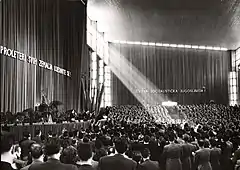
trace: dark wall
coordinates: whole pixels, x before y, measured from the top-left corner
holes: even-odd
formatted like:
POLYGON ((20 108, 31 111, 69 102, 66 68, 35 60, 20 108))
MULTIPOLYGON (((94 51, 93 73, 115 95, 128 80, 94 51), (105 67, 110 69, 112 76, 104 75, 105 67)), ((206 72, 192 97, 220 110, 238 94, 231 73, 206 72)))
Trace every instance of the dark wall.
MULTIPOLYGON (((111 48, 113 48, 120 52, 131 63, 146 77, 161 90, 172 89, 178 90, 185 89, 202 89, 205 87, 204 93, 165 93, 164 98, 183 104, 208 103, 210 100, 214 100, 218 103, 228 104, 228 77, 230 57, 230 53, 227 51, 220 51, 208 50, 194 49, 172 48, 168 47, 146 46, 123 44, 111 44, 111 48)), ((129 104, 137 104, 139 103, 129 90, 125 87, 121 81, 112 73, 112 97, 114 105, 129 104)), ((129 81, 136 81, 134 79, 129 79, 129 81)), ((144 83, 141 87, 145 88, 144 83)), ((158 95, 163 95, 162 93, 158 95)))
POLYGON ((0 68, 1 72, 0 76, 1 82, 0 88, 1 100, 0 110, 3 111, 9 110, 13 112, 17 112, 27 108, 32 107, 41 102, 42 91, 45 93, 49 101, 58 100, 64 103, 64 109, 71 109, 82 110, 82 98, 80 78, 82 72, 88 72, 89 68, 89 59, 88 50, 86 46, 86 8, 81 1, 55 0, 2 0, 0 3, 0 45, 20 52, 60 67, 65 69, 71 71, 71 78, 50 70, 21 61, 4 55, 0 55, 0 68))

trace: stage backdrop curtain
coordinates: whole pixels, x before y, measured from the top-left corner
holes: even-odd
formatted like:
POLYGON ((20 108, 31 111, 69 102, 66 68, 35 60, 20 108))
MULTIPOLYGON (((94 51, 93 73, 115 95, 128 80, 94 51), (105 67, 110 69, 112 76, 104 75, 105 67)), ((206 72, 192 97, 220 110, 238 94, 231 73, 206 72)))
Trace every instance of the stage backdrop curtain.
MULTIPOLYGON (((218 103, 228 104, 228 74, 230 66, 230 52, 226 51, 220 51, 196 49, 180 48, 176 48, 153 46, 134 45, 126 44, 117 44, 111 43, 109 47, 116 50, 123 56, 144 75, 146 79, 150 80, 157 88, 162 90, 171 89, 179 90, 184 89, 205 89, 205 93, 178 93, 156 94, 163 96, 165 100, 175 101, 181 104, 189 104, 208 103, 211 99, 218 103)), ((112 105, 139 104, 139 101, 131 94, 135 92, 129 91, 114 73, 112 73, 112 105)), ((135 81, 135 77, 131 77, 131 67, 129 71, 128 81, 135 81)), ((141 84, 143 89, 147 87, 149 90, 148 84, 141 84)), ((121 66, 122 70, 127 67, 121 66)))
POLYGON ((86 6, 80 1, 56 0, 2 0, 0 3, 0 45, 20 52, 51 64, 65 69, 71 71, 71 77, 65 76, 56 72, 3 55, 0 56, 0 74, 1 86, 0 84, 1 99, 0 108, 1 112, 10 111, 14 113, 29 108, 33 108, 36 104, 41 102, 42 93, 45 93, 48 102, 55 100, 63 102, 63 109, 75 109, 81 112, 83 103, 81 89, 81 73, 89 73, 89 57, 88 48, 86 44, 86 6))

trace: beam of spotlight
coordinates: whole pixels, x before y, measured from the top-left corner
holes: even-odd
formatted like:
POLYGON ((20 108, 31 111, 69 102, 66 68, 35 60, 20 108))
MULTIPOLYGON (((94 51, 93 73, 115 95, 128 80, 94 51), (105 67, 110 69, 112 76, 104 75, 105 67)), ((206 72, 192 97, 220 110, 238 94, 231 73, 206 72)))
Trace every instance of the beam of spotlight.
MULTIPOLYGON (((119 79, 134 96, 149 112, 156 113, 156 110, 155 112, 151 111, 150 110, 148 106, 160 105, 162 102, 167 100, 168 99, 164 96, 158 93, 159 89, 131 63, 123 56, 112 46, 109 46, 109 64, 108 64, 111 70, 119 79)), ((154 115, 153 115, 156 119, 164 121, 173 121, 167 111, 168 110, 163 108, 163 109, 157 111, 161 112, 154 115)))

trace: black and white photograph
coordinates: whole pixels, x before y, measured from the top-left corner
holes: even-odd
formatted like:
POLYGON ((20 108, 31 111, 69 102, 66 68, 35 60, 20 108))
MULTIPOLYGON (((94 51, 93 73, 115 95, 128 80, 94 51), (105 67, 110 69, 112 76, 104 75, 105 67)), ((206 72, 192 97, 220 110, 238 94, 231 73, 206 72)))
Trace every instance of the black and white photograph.
POLYGON ((0 152, 0 170, 240 170, 240 0, 0 0, 0 119, 1 129, 0 152))

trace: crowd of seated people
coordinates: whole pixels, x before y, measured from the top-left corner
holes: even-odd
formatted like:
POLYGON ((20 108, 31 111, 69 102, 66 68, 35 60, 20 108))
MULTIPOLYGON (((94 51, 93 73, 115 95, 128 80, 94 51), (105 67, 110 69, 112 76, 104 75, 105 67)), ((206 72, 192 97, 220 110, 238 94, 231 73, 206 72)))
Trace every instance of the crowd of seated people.
POLYGON ((217 104, 203 104, 199 105, 182 105, 178 106, 179 110, 180 110, 185 113, 185 114, 189 120, 194 122, 197 123, 201 122, 203 124, 213 126, 217 125, 217 126, 221 125, 222 126, 226 126, 239 125, 240 121, 240 107, 236 106, 232 107, 233 106, 228 106, 217 104))
POLYGON ((75 170, 79 169, 120 170, 184 170, 230 170, 237 169, 240 165, 240 141, 239 126, 222 128, 220 124, 217 130, 218 124, 214 127, 203 124, 195 127, 192 127, 187 124, 183 126, 175 124, 161 124, 152 122, 138 123, 128 121, 128 117, 121 118, 113 117, 110 112, 110 116, 103 126, 92 126, 88 129, 84 130, 76 130, 68 131, 64 129, 61 134, 53 134, 49 132, 49 135, 44 137, 38 129, 35 133, 35 135, 32 139, 30 133, 24 132, 22 141, 15 142, 9 132, 1 131, 1 160, 0 169, 8 170, 9 169, 35 170, 70 169, 75 170), (110 120, 115 118, 117 121, 110 120))
POLYGON ((109 107, 109 117, 117 121, 125 121, 135 123, 143 122, 141 123, 150 122, 165 122, 170 123, 174 122, 171 118, 178 119, 185 119, 185 121, 191 122, 196 125, 200 123, 209 126, 221 125, 222 126, 231 126, 240 124, 240 107, 235 106, 235 107, 218 104, 201 104, 197 105, 181 105, 169 107, 160 105, 153 105, 139 106, 131 105, 115 106, 109 107))
POLYGON ((144 106, 130 105, 123 105, 119 106, 115 106, 109 107, 109 116, 110 118, 118 121, 122 121, 124 120, 128 122, 136 123, 155 122, 172 122, 172 119, 169 113, 169 111, 167 107, 160 105, 148 105, 144 106))
MULTIPOLYGON (((151 107, 147 108, 142 106, 114 106, 108 108, 108 118, 100 127, 96 124, 85 130, 76 129, 71 131, 63 129, 61 134, 53 134, 50 130, 47 136, 43 136, 40 130, 36 130, 34 138, 32 138, 29 132, 24 132, 22 140, 15 142, 13 137, 6 127, 1 132, 1 160, 0 169, 19 169, 26 170, 55 169, 97 169, 104 170, 117 169, 155 170, 153 169, 164 170, 234 170, 240 170, 240 108, 221 105, 212 104, 210 105, 196 105, 178 106, 179 110, 185 114, 189 120, 194 122, 196 126, 191 126, 187 124, 160 123, 155 121, 151 113, 151 107)), ((155 105, 153 111, 160 110, 155 105)))
POLYGON ((140 106, 134 105, 123 105, 121 106, 115 106, 109 107, 109 109, 108 118, 115 121, 116 122, 120 122, 125 121, 131 123, 147 123, 155 121, 153 115, 149 113, 149 112, 144 106, 138 105, 140 106))

